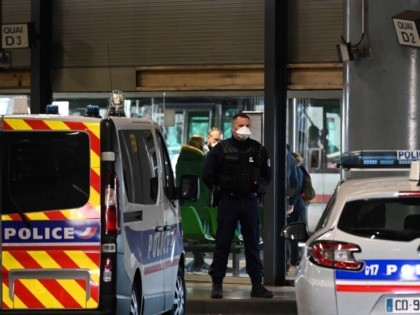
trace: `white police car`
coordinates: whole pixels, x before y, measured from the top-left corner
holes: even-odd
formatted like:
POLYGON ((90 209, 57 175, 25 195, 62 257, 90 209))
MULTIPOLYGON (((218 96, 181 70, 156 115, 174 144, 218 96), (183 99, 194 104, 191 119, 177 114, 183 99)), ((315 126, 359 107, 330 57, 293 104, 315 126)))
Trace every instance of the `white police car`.
MULTIPOLYGON (((306 241, 295 281, 298 314, 302 315, 357 314, 420 314, 420 209, 419 162, 412 162, 411 172, 405 176, 392 176, 345 180, 340 183, 323 213, 313 233, 309 236, 305 225, 301 223, 290 224, 284 227, 282 235, 288 239, 306 241)), ((417 152, 406 154, 406 152, 374 152, 361 151, 342 155, 342 168, 348 168, 366 166, 373 168, 396 168, 405 167, 407 171, 412 159, 416 159, 417 152)))

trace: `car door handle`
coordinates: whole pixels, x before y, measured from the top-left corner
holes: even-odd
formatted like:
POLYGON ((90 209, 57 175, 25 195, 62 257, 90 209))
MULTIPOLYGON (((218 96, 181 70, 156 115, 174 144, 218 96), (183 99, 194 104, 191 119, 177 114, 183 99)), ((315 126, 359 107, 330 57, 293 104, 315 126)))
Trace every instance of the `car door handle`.
POLYGON ((155 229, 156 232, 163 232, 164 231, 164 227, 162 226, 157 226, 155 229))

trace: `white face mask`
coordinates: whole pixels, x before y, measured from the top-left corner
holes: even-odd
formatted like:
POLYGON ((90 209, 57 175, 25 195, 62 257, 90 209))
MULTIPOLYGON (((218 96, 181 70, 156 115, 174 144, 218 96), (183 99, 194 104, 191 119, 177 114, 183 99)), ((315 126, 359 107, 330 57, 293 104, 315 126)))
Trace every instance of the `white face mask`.
POLYGON ((211 144, 212 148, 213 147, 219 143, 221 141, 212 141, 211 144))
POLYGON ((251 135, 251 131, 247 126, 243 126, 236 131, 236 135, 243 140, 244 140, 248 139, 251 135))

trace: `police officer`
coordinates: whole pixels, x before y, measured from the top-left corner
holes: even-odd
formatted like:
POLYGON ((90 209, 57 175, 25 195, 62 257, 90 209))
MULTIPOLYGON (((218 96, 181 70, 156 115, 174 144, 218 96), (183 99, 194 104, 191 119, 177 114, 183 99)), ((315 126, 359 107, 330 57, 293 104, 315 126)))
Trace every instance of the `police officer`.
POLYGON ((249 138, 251 134, 250 128, 250 119, 248 115, 241 113, 234 116, 232 120, 232 135, 230 139, 223 140, 208 153, 203 168, 203 179, 205 184, 220 195, 218 205, 218 223, 213 261, 208 271, 213 280, 211 298, 223 298, 223 292, 222 283, 226 273, 227 264, 232 241, 239 222, 245 245, 246 270, 251 279, 252 284, 251 297, 272 298, 274 294, 263 286, 263 266, 260 258, 259 239, 259 203, 258 196, 270 181, 272 176, 269 158, 266 149, 258 142, 249 138))

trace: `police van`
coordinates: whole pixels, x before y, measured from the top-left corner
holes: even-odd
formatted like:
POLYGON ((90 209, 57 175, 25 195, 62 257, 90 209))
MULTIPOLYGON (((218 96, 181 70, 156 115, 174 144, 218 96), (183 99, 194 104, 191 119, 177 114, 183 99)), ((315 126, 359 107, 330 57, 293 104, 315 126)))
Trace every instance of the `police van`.
POLYGON ((420 161, 420 151, 400 150, 398 151, 365 151, 349 152, 341 156, 341 165, 344 171, 353 173, 339 184, 321 216, 314 231, 308 233, 305 223, 294 223, 283 228, 282 235, 289 240, 306 241, 295 281, 295 286, 298 314, 307 315, 343 315, 366 314, 376 315, 395 314, 420 314, 420 161), (388 175, 377 175, 378 170, 388 175))
POLYGON ((5 115, 0 117, 1 209, 1 301, 0 314, 156 314, 184 314, 186 295, 184 275, 184 252, 178 200, 194 200, 197 196, 197 178, 189 176, 184 177, 179 188, 175 186, 171 163, 160 126, 148 119, 111 116, 104 118, 51 115, 5 115))

